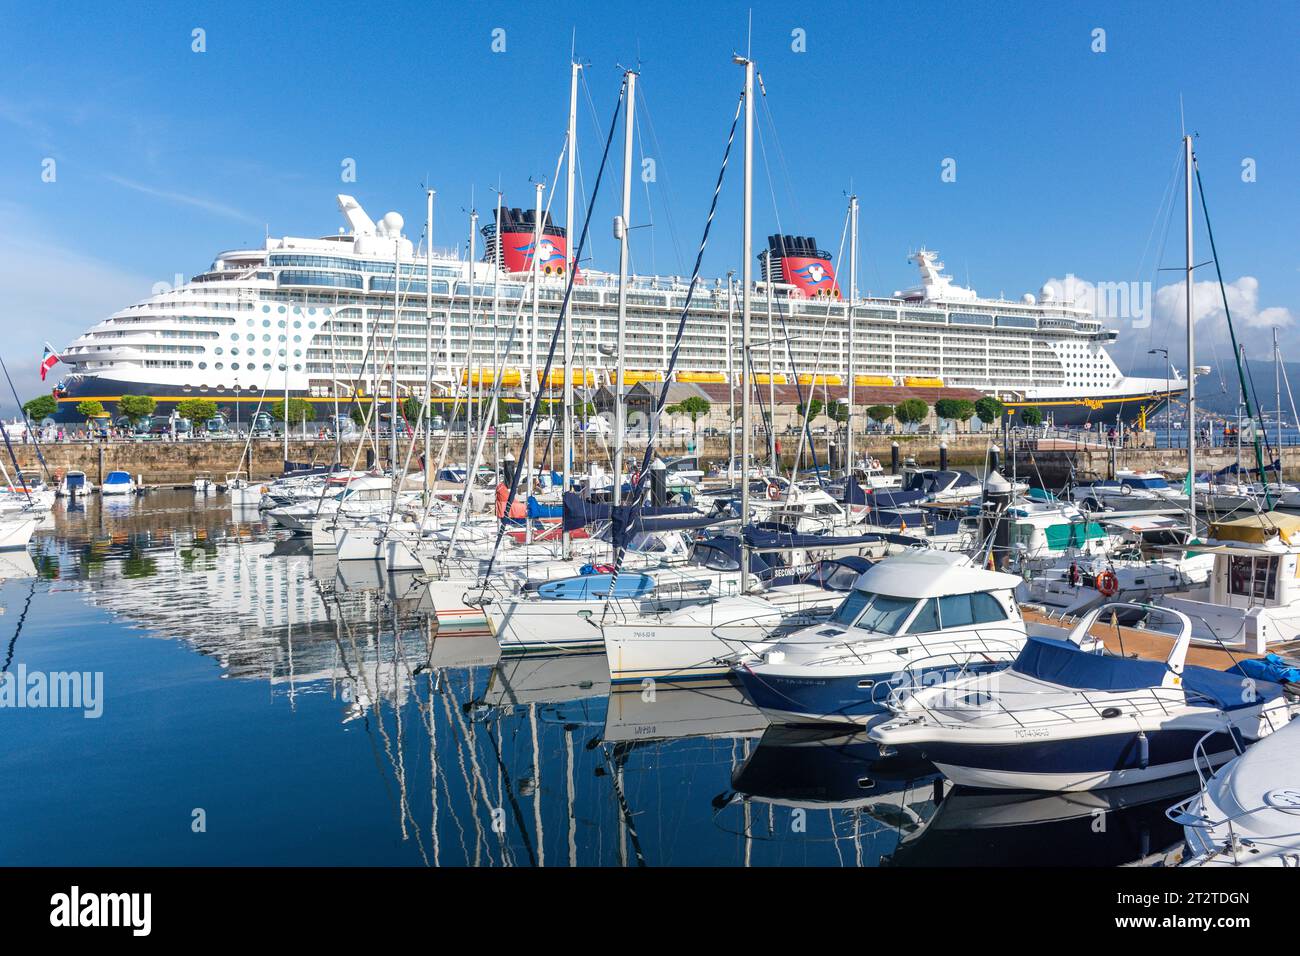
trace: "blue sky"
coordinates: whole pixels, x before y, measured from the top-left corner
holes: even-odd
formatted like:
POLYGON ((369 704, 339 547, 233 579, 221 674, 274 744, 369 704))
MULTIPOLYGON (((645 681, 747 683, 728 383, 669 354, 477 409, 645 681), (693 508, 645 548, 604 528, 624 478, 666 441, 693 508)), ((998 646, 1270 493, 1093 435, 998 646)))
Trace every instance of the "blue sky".
MULTIPOLYGON (((359 4, 346 3, 64 4, 56 12, 10 2, 0 6, 0 272, 9 305, 3 354, 25 399, 40 389, 35 370, 45 339, 59 347, 111 311, 149 294, 152 284, 202 270, 220 250, 261 242, 264 233, 311 235, 337 231, 336 192, 354 193, 375 217, 396 208, 419 237, 425 177, 439 192, 434 244, 464 244, 471 198, 486 213, 498 182, 512 205, 531 204, 530 176, 549 180, 564 136, 570 43, 587 64, 579 131, 586 183, 592 181, 622 66, 641 64, 638 154, 655 158, 658 178, 634 196, 634 250, 635 270, 688 273, 741 80, 729 55, 746 47, 748 3, 359 4), (356 160, 357 182, 339 181, 345 158, 356 160), (205 30, 206 52, 191 50, 195 28, 205 30), (505 53, 491 49, 497 28, 505 31, 505 53), (55 160, 55 181, 42 181, 46 159, 55 160)), ((1274 325, 1300 345, 1300 263, 1295 226, 1300 216, 1300 93, 1294 55, 1300 8, 1287 4, 824 4, 754 3, 752 49, 767 88, 756 168, 756 248, 779 226, 838 250, 848 190, 861 196, 862 288, 885 294, 915 281, 905 256, 922 243, 940 250, 953 276, 986 294, 1035 292, 1048 278, 1169 283, 1182 259, 1181 205, 1166 235, 1160 209, 1179 155, 1179 96, 1196 143, 1224 269, 1252 353, 1264 354, 1274 325), (944 159, 956 160, 956 182, 941 181, 944 159), (1241 181, 1246 158, 1255 160, 1256 182, 1241 181), (1105 30, 1105 52, 1093 52, 1095 29, 1105 30), (793 51, 795 29, 805 31, 806 52, 793 51)), ((739 267, 739 165, 733 166, 704 270, 711 277, 739 267)), ((1146 349, 1183 340, 1174 297, 1165 295, 1149 328, 1127 329, 1113 353, 1122 366, 1147 362, 1146 349)), ((603 193, 593 227, 593 265, 617 266, 608 224, 617 204, 616 178, 603 193)), ((1198 362, 1226 357, 1222 317, 1207 286, 1198 362)), ((1209 256, 1201 226, 1198 260, 1209 256)))

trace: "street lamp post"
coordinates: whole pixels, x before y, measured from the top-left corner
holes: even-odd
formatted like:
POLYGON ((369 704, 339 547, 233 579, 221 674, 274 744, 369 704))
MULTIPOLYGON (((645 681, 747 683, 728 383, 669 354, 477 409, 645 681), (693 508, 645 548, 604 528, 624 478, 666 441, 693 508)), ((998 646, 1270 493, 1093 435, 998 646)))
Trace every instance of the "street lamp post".
POLYGON ((1171 369, 1168 348, 1153 348, 1148 350, 1148 355, 1161 354, 1166 358, 1166 386, 1165 401, 1166 419, 1165 424, 1166 448, 1171 447, 1171 417, 1172 411, 1170 391, 1171 369))

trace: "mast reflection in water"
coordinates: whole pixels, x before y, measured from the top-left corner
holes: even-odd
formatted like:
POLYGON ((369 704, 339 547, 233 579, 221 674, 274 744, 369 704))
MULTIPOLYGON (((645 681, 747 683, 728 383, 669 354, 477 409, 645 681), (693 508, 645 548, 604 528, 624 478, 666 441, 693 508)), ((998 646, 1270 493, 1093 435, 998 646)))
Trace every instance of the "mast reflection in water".
MULTIPOLYGON (((1 711, 7 746, 0 751, 0 812, 8 823, 0 843, 0 864, 364 864, 526 866, 748 865, 801 864, 841 866, 960 861, 981 838, 1008 849, 1034 847, 1032 832, 1069 814, 999 795, 987 805, 962 801, 929 766, 891 765, 863 738, 771 729, 728 682, 611 692, 604 654, 502 657, 492 637, 439 634, 426 589, 415 575, 389 576, 364 563, 337 564, 222 497, 158 491, 134 501, 58 503, 54 521, 40 528, 31 553, 0 558, 4 671, 103 673, 103 716, 87 720, 78 709, 32 708, 1 711)), ((1121 836, 1078 862, 1125 862, 1170 834, 1111 826, 1121 836)))

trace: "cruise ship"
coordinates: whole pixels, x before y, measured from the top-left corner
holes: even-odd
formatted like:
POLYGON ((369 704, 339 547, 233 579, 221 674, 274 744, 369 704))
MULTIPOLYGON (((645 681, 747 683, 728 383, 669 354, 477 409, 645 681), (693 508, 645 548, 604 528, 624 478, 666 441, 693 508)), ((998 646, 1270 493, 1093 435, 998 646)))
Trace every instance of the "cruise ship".
MULTIPOLYGON (((224 413, 288 393, 318 403, 420 396, 449 402, 468 382, 480 388, 497 380, 514 395, 564 383, 558 361, 547 384, 539 379, 568 278, 567 232, 544 212, 502 208, 482 230, 482 257, 418 247, 403 234, 404 217, 391 211, 375 223, 355 198, 340 194, 337 203, 347 225, 322 238, 267 238, 263 246, 221 252, 206 272, 106 317, 58 353, 67 370, 55 391, 64 419, 74 419, 77 402, 95 398, 110 408, 124 394, 152 394, 163 412, 184 398, 210 397, 224 413)), ((830 255, 810 237, 774 235, 763 252, 752 298, 753 334, 780 341, 770 361, 761 342, 751 354, 756 379, 844 386, 852 373, 859 403, 873 388, 979 391, 1000 397, 1011 409, 1037 405, 1055 425, 1105 427, 1139 420, 1185 389, 1185 381, 1125 376, 1106 349, 1119 335, 1090 312, 1053 298, 1048 290, 1016 300, 984 298, 952 281, 935 251, 922 249, 910 258, 919 270, 919 285, 886 297, 843 298, 830 255)), ((712 279, 696 288, 675 377, 684 382, 738 382, 744 357, 738 287, 712 279)), ((663 379, 689 283, 682 276, 632 276, 627 294, 625 384, 663 379)), ((618 276, 583 265, 575 282, 570 309, 573 382, 590 387, 611 384, 617 335, 618 276)))

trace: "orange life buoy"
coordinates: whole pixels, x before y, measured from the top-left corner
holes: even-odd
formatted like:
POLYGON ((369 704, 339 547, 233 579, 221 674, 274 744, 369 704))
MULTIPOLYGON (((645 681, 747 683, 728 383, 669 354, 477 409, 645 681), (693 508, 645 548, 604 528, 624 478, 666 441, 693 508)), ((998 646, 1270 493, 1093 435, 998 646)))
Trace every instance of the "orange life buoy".
POLYGON ((1115 595, 1119 589, 1119 583, 1116 574, 1110 570, 1106 570, 1096 577, 1096 588, 1103 596, 1108 597, 1115 595))
POLYGON ((774 483, 769 483, 767 487, 767 496, 769 500, 779 500, 781 496, 781 489, 774 483))

